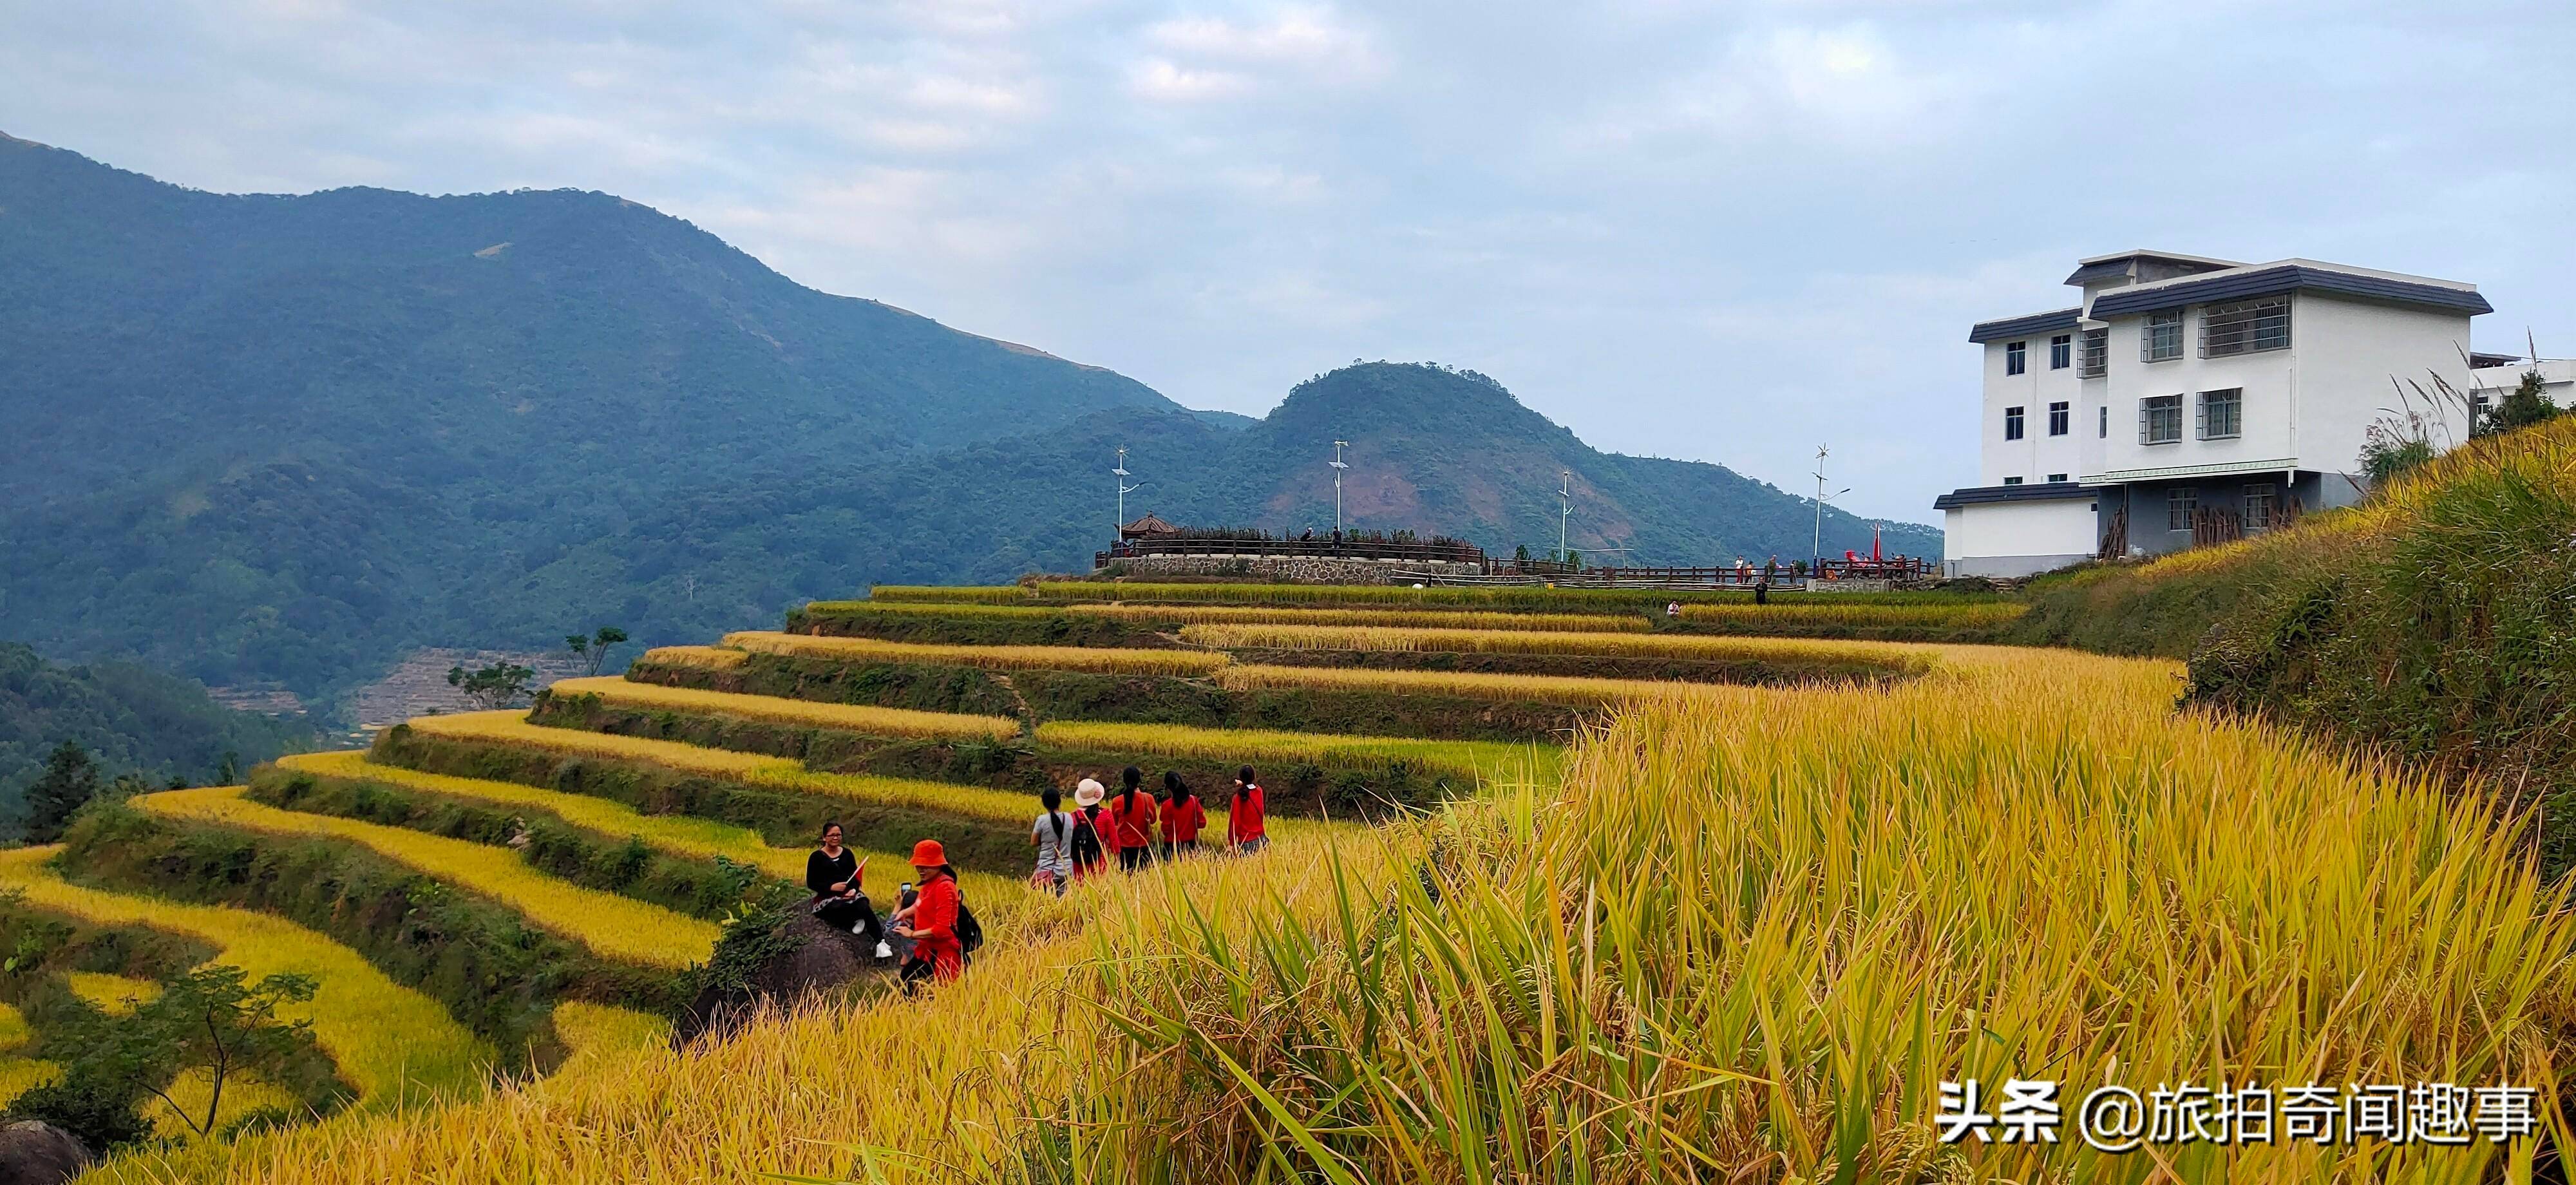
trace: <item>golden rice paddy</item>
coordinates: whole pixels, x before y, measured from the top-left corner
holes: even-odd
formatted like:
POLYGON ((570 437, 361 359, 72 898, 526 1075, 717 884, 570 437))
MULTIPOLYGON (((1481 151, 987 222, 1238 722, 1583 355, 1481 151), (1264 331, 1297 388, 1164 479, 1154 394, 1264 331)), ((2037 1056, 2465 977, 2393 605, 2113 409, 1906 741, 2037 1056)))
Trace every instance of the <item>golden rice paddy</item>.
POLYGON ((231 907, 198 905, 93 889, 65 882, 45 864, 60 849, 41 847, 0 852, 0 887, 23 892, 29 905, 101 926, 141 925, 205 942, 217 948, 216 962, 239 967, 253 980, 280 973, 310 974, 320 985, 314 1000, 281 1008, 281 1016, 311 1019, 319 1043, 367 1105, 383 1106, 428 1101, 480 1088, 496 1059, 490 1045, 455 1021, 437 1001, 393 981, 353 950, 284 919, 231 907))
POLYGON ((638 663, 689 667, 712 670, 727 670, 739 667, 750 656, 741 650, 728 647, 710 646, 667 646, 650 649, 639 659, 638 663))
POLYGON ((1925 670, 1933 652, 1928 649, 1832 640, 1666 634, 1660 635, 1292 625, 1196 625, 1183 628, 1183 640, 1220 649, 1344 650, 1414 652, 1427 651, 1631 657, 1694 660, 1862 664, 1908 671, 1925 670))
POLYGON ((1520 613, 1430 609, 1415 610, 1393 609, 1299 608, 1262 605, 1210 604, 1158 605, 1111 601, 1078 603, 1065 606, 1064 613, 1139 622, 1171 622, 1185 624, 1290 624, 1507 629, 1571 632, 1647 632, 1651 623, 1641 614, 1520 613))
POLYGON ((281 810, 242 798, 239 787, 159 792, 132 800, 136 808, 161 816, 290 837, 324 837, 354 843, 376 854, 461 889, 506 904, 538 928, 580 944, 603 958, 676 971, 707 958, 719 934, 714 924, 644 902, 573 884, 530 868, 512 850, 351 819, 281 810))
POLYGON ((1547 703, 1584 707, 1624 704, 1643 696, 1667 695, 1698 696, 1759 696, 1767 693, 1758 689, 1613 678, 1325 667, 1236 665, 1219 672, 1218 683, 1231 690, 1282 689, 1346 691, 1395 695, 1432 695, 1509 702, 1547 703))
POLYGON ((957 740, 1003 740, 1018 736, 1021 725, 1005 717, 951 714, 882 707, 828 703, 632 682, 619 677, 602 676, 560 680, 549 689, 555 696, 596 696, 607 705, 629 709, 710 714, 741 720, 801 727, 837 729, 890 738, 957 740))
POLYGON ((1227 656, 1201 651, 1165 649, 1028 646, 969 646, 902 643, 863 638, 800 635, 763 631, 745 631, 726 635, 724 645, 751 653, 820 658, 856 662, 954 665, 999 670, 1036 669, 1102 673, 1183 676, 1205 674, 1227 664, 1227 656))

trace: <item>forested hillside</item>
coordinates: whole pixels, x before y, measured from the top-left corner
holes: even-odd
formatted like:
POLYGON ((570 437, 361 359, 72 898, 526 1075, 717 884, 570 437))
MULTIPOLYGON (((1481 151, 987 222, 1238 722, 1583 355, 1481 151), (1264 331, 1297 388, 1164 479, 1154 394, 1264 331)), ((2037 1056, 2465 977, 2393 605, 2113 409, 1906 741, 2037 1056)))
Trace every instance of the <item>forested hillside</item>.
MULTIPOLYGON (((1806 503, 1719 467, 1598 454, 1485 379, 1432 367, 1369 365, 1317 377, 1264 419, 1186 410, 1125 376, 964 332, 889 306, 805 289, 687 223, 605 194, 566 191, 435 197, 354 188, 294 197, 189 191, 40 145, 0 137, 0 402, 0 548, 12 571, 0 594, 0 635, 61 659, 129 657, 217 685, 276 683, 323 703, 419 646, 544 648, 572 630, 615 620, 652 643, 774 621, 789 606, 883 581, 1001 580, 1032 569, 1081 569, 1107 540, 1114 500, 1106 471, 1122 443, 1146 485, 1128 504, 1192 522, 1330 528, 1329 441, 1354 441, 1345 518, 1358 526, 1457 533, 1494 548, 1554 546, 1558 469, 1575 473, 1574 545, 1596 557, 1685 564, 1806 551, 1806 503)), ((1829 511, 1826 550, 1868 546, 1867 523, 1829 511)), ((1937 535, 1910 527, 1889 545, 1918 555, 1937 551, 1937 535)))
POLYGON ((41 771, 51 750, 67 739, 88 749, 106 777, 133 772, 156 784, 177 777, 199 785, 216 779, 230 753, 237 771, 312 743, 312 734, 303 724, 231 710, 210 699, 200 685, 132 664, 108 663, 69 667, 47 663, 26 646, 0 642, 0 817, 15 817, 24 787, 41 771))

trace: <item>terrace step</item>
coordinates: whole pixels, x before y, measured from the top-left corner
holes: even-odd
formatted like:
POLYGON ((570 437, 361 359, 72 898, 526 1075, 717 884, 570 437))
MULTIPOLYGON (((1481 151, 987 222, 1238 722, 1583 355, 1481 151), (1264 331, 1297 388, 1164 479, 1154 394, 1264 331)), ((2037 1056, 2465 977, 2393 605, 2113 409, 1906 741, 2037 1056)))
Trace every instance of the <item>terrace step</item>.
POLYGON ((510 907, 538 928, 581 945, 599 957, 636 966, 678 971, 708 957, 720 932, 712 923, 604 891, 585 888, 533 870, 507 849, 340 817, 283 810, 246 800, 240 787, 161 792, 132 799, 133 806, 147 814, 293 838, 328 838, 355 843, 382 857, 460 889, 510 907))
POLYGON ((395 1107, 450 1099, 481 1090, 497 1060, 493 1048, 451 1017, 437 1002, 390 979, 356 951, 284 919, 233 907, 190 904, 70 884, 47 865, 60 847, 39 847, 0 852, 0 886, 23 893, 30 906, 100 925, 138 925, 202 941, 217 948, 216 961, 241 968, 253 980, 276 973, 311 974, 321 985, 313 1000, 280 1010, 289 1019, 311 1019, 318 1043, 358 1092, 361 1107, 395 1107))

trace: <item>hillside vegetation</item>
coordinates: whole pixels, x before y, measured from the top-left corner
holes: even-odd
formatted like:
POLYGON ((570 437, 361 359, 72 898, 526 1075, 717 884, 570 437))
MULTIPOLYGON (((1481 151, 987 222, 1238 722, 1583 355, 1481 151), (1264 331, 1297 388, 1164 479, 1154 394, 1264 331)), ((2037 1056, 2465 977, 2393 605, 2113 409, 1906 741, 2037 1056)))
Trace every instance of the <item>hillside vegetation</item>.
POLYGON ((230 753, 239 770, 313 744, 313 731, 303 723, 232 710, 211 699, 199 684, 131 663, 110 662, 71 667, 49 663, 24 644, 0 643, 0 817, 14 817, 25 785, 40 773, 51 751, 63 741, 74 741, 92 754, 103 780, 130 773, 156 785, 174 778, 197 784, 214 780, 230 753))
POLYGON ((2133 568, 2091 568, 2034 582, 2022 628, 2034 638, 2113 653, 2156 654, 2189 660, 2189 701, 2259 713, 2386 750, 2453 773, 2474 774, 2505 800, 2541 803, 2539 838, 2552 871, 2576 865, 2576 419, 2565 418, 2476 440, 2401 478, 2357 510, 2311 516, 2290 529, 2133 568))
MULTIPOLYGON (((1574 474, 1574 546, 1632 545, 1634 562, 1705 563, 1805 551, 1811 522, 1798 497, 1714 465, 1600 453, 1522 404, 1492 378, 1435 366, 1364 364, 1301 382, 1262 420, 1197 414, 1116 373, 956 330, 898 308, 806 289, 690 224, 607 194, 561 191, 432 197, 359 188, 298 196, 206 194, 0 135, 0 420, 0 550, 12 567, 1 610, 16 637, 67 658, 132 657, 218 685, 273 681, 317 702, 373 677, 413 647, 550 648, 570 625, 616 619, 648 644, 696 641, 869 582, 1011 580, 1028 571, 1081 571, 1108 540, 1113 503, 1101 475, 1121 445, 1147 486, 1132 508, 1190 522, 1330 529, 1329 441, 1354 441, 1345 516, 1358 526, 1460 534, 1494 549, 1554 542, 1558 471, 1574 474)), ((1868 547, 1868 523, 1829 508, 1825 548, 1868 547)), ((1899 524, 1888 545, 1917 555, 1938 552, 1938 532, 1899 524)))

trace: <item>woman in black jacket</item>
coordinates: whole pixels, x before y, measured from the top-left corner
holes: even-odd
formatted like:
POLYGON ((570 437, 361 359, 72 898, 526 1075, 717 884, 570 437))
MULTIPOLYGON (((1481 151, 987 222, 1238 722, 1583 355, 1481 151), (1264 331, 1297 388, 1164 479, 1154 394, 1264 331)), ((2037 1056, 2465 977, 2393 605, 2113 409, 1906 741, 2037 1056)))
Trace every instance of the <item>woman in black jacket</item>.
POLYGON ((884 940, 879 921, 862 889, 865 862, 844 846, 842 825, 831 821, 822 830, 820 849, 809 855, 805 883, 814 896, 810 904, 811 911, 826 924, 878 942, 884 940))

